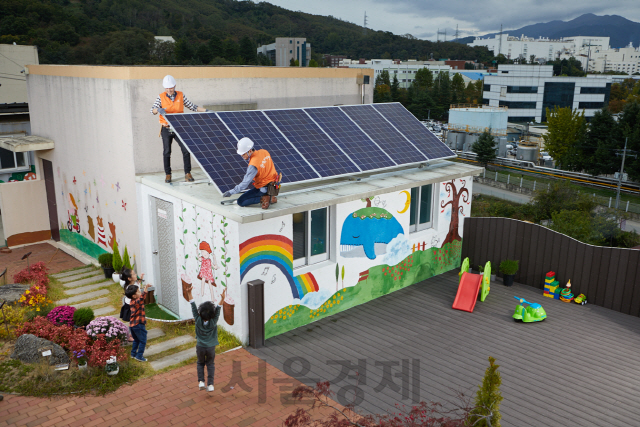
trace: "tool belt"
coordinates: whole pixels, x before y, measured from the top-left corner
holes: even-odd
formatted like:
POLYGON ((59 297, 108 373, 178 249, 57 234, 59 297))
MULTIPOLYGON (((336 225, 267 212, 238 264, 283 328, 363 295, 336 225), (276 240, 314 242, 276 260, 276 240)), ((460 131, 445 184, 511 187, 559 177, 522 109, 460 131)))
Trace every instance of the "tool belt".
POLYGON ((267 195, 272 196, 278 196, 281 185, 282 175, 282 173, 280 173, 275 181, 271 182, 267 185, 267 195))

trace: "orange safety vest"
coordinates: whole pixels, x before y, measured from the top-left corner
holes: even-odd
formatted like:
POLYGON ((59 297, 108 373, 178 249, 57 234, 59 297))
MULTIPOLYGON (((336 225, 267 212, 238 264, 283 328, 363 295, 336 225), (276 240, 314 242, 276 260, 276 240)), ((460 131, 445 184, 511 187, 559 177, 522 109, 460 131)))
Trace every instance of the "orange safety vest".
MULTIPOLYGON (((176 91, 175 101, 172 101, 166 93, 166 92, 161 93, 159 96, 161 100, 161 107, 164 108, 167 114, 179 113, 183 113, 184 111, 183 93, 179 91, 176 91)), ((162 125, 168 125, 168 123, 162 115, 160 115, 159 120, 162 125)))
POLYGON ((254 178, 254 188, 261 188, 274 181, 277 179, 277 173, 274 164, 268 151, 263 149, 261 149, 254 152, 251 156, 249 164, 257 168, 258 172, 254 178))

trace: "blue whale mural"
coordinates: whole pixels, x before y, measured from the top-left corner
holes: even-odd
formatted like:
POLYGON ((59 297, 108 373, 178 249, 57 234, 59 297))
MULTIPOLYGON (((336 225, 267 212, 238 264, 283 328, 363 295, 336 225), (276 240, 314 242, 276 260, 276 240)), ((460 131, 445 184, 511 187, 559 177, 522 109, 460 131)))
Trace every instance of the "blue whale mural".
POLYGON ((387 244, 393 239, 400 234, 404 234, 403 228, 390 212, 384 209, 375 207, 370 207, 357 210, 347 217, 343 223, 340 242, 341 248, 341 255, 347 257, 356 257, 364 255, 370 259, 375 259, 377 255, 381 254, 380 249, 376 249, 376 244, 387 244))

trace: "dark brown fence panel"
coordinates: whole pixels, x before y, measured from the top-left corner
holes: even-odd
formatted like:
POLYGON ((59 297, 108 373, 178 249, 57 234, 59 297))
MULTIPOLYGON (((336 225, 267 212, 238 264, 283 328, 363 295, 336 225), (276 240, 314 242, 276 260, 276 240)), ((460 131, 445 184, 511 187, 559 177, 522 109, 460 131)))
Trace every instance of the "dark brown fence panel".
POLYGON ((499 263, 505 259, 520 260, 520 269, 516 276, 516 281, 540 289, 544 288, 544 276, 549 271, 556 271, 556 278, 564 288, 567 281, 571 280, 574 296, 584 293, 590 303, 635 316, 640 316, 640 250, 598 247, 585 244, 541 226, 505 218, 465 218, 462 257, 469 257, 472 265, 482 265, 487 261, 491 261, 494 272, 498 273, 499 263))

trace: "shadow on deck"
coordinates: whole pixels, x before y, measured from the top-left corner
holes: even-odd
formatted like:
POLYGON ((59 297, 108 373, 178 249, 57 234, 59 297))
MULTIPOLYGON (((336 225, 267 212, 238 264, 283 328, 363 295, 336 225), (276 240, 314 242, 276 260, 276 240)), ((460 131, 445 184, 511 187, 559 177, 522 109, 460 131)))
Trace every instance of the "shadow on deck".
MULTIPOLYGON (((269 339, 263 349, 249 351, 277 368, 309 385, 319 381, 331 381, 333 392, 346 392, 347 399, 352 399, 352 389, 343 387, 356 384, 356 379, 340 377, 343 364, 355 365, 349 374, 355 378, 355 369, 360 371, 358 383, 364 398, 356 408, 361 412, 376 413, 393 412, 396 404, 409 405, 420 400, 457 403, 456 392, 474 395, 488 365, 488 356, 496 357, 502 377, 502 426, 622 426, 637 425, 640 409, 637 399, 640 389, 640 319, 592 305, 569 304, 543 297, 542 291, 518 283, 509 289, 500 282, 493 283, 486 301, 477 303, 473 314, 451 309, 457 288, 457 272, 449 272, 306 326, 269 339), (549 317, 543 322, 528 324, 516 323, 511 317, 517 304, 514 295, 542 304, 549 317)), ((279 393, 277 384, 268 384, 269 392, 279 393)), ((338 395, 333 398, 343 404, 348 403, 338 395)))

